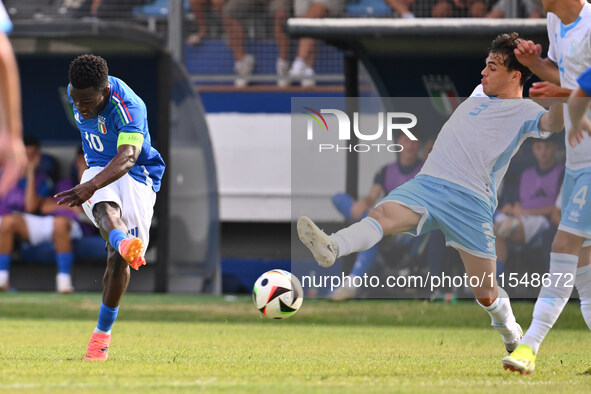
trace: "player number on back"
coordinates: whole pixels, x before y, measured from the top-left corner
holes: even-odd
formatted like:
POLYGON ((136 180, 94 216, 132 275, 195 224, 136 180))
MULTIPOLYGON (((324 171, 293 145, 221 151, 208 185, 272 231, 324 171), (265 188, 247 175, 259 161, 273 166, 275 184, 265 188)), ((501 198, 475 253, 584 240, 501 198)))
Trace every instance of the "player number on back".
POLYGON ((574 203, 579 205, 579 209, 582 209, 586 202, 586 195, 588 187, 589 186, 585 185, 577 192, 573 198, 574 203))
POLYGON ((103 145, 99 136, 94 134, 90 134, 87 132, 85 132, 85 136, 86 140, 91 148, 96 151, 101 153, 104 149, 103 145))
POLYGON ((468 115, 475 116, 479 115, 481 111, 489 107, 485 104, 480 104, 479 107, 474 108, 472 112, 468 113, 470 114, 468 115))

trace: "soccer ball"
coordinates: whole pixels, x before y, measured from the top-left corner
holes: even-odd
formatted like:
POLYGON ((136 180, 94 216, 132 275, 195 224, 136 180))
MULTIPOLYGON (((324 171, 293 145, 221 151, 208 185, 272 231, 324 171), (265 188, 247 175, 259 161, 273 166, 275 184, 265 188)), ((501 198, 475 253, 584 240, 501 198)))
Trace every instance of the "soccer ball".
POLYGON ((286 271, 278 269, 274 269, 263 274, 257 279, 253 288, 253 300, 256 307, 264 316, 274 319, 283 319, 288 318, 297 312, 301 306, 303 301, 303 291, 300 282, 297 277, 286 271))

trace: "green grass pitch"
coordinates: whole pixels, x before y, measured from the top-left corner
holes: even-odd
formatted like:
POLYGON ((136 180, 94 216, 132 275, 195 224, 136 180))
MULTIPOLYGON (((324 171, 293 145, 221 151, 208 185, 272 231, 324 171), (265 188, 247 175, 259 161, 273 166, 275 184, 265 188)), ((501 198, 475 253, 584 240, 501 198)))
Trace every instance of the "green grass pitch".
MULTIPOLYGON (((524 376, 502 370, 501 359, 505 354, 500 336, 490 327, 488 315, 471 300, 446 305, 416 300, 371 300, 333 304, 323 300, 305 300, 302 309, 288 321, 262 320, 247 296, 228 300, 221 297, 129 294, 124 297, 114 329, 109 361, 102 363, 90 363, 81 361, 100 306, 100 294, 61 295, 42 293, 0 293, 0 393, 91 393, 146 392, 150 393, 211 392, 246 393, 285 392, 295 393, 326 392, 424 392, 501 393, 591 392, 591 375, 582 373, 591 366, 591 337, 576 303, 570 303, 542 346, 534 375, 524 376)), ((525 327, 530 323, 533 302, 513 302, 516 317, 525 327)))

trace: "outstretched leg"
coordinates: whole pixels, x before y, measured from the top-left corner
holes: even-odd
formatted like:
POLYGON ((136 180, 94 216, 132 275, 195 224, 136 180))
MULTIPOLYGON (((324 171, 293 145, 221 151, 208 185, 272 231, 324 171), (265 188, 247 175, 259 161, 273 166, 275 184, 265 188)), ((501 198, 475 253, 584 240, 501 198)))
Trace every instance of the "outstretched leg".
POLYGON ((391 201, 386 201, 373 209, 367 217, 356 223, 335 233, 329 237, 314 224, 312 220, 306 217, 299 217, 297 225, 298 235, 303 244, 309 248, 317 262, 324 267, 331 267, 338 257, 369 249, 380 241, 384 235, 392 234, 411 230, 417 226, 421 218, 419 214, 404 205, 391 201))

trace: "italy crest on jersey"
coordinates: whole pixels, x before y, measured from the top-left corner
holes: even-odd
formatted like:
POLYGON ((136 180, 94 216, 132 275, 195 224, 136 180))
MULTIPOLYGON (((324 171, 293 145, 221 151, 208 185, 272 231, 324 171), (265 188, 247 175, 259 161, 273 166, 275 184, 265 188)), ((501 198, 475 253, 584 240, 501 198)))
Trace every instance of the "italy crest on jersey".
POLYGON ((98 118, 98 131, 102 134, 106 134, 107 132, 106 126, 105 123, 105 118, 99 115, 98 118))
POLYGON ((451 115, 459 105, 460 103, 455 85, 448 75, 440 76, 442 75, 423 75, 423 84, 431 99, 432 104, 439 113, 445 116, 451 115))

